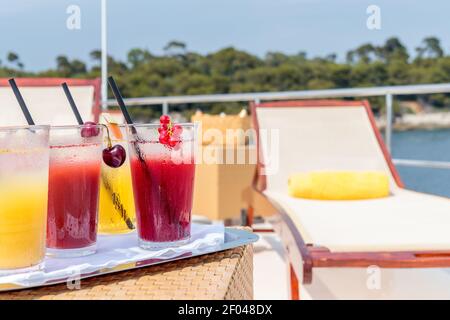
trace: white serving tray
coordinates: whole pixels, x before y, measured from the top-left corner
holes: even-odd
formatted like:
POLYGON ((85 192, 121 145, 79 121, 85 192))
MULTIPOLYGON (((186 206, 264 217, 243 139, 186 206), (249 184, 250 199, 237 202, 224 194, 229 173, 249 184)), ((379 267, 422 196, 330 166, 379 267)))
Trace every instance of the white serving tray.
POLYGON ((140 268, 222 251, 249 244, 258 240, 258 236, 248 231, 231 228, 226 228, 208 225, 192 224, 192 241, 181 247, 156 251, 149 251, 138 248, 136 233, 121 235, 99 236, 97 244, 98 250, 96 254, 84 257, 59 259, 48 257, 44 259, 45 266, 44 270, 12 275, 0 276, 0 291, 18 290, 64 283, 71 283, 75 281, 116 272, 140 268), (218 238, 219 233, 223 234, 219 242, 218 238))

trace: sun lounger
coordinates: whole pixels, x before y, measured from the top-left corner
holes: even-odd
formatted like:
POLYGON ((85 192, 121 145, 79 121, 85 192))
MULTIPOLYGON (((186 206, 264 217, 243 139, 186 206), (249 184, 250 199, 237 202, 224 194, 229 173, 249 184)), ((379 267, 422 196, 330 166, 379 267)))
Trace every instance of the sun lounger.
MULTIPOLYGON (((100 79, 94 79, 89 80, 84 79, 44 78, 15 78, 20 90, 36 124, 65 125, 77 124, 60 83, 66 82, 69 86, 72 94, 79 110, 84 120, 97 121, 101 112, 100 105, 100 79)), ((8 83, 8 79, 0 78, 0 101, 1 107, 0 126, 26 125, 26 122, 22 114, 15 97, 8 83)))
POLYGON ((258 146, 259 152, 258 171, 255 177, 254 188, 272 203, 277 212, 275 230, 280 234, 289 258, 291 282, 291 297, 299 298, 299 284, 312 284, 314 268, 326 268, 341 267, 345 268, 377 266, 381 268, 427 268, 450 267, 450 199, 406 190, 403 185, 376 126, 370 106, 367 101, 346 101, 323 100, 319 101, 294 101, 251 104, 254 124, 259 133, 258 146), (290 175, 297 172, 310 172, 320 170, 384 171, 389 177, 391 196, 379 199, 342 201, 312 200, 289 197, 287 190, 287 182, 290 175), (279 153, 274 150, 268 151, 269 145, 265 139, 261 139, 261 130, 279 130, 279 153), (267 163, 278 163, 278 169, 266 175, 261 174, 267 163))

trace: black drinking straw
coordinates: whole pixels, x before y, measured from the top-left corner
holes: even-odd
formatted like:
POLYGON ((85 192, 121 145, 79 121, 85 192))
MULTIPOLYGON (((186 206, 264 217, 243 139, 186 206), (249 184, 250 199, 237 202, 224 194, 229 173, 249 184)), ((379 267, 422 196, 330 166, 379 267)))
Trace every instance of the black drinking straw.
POLYGON ((83 125, 84 123, 84 122, 80 114, 73 98, 70 91, 68 86, 65 82, 61 84, 62 87, 68 100, 74 114, 79 125, 83 125))
MULTIPOLYGON (((122 96, 115 81, 111 75, 109 78, 108 76, 108 82, 111 88, 121 110, 127 124, 131 125, 134 123, 133 122, 125 104, 122 96)), ((134 144, 135 148, 140 160, 144 162, 143 156, 138 145, 134 144)), ((133 126, 130 127, 132 133, 138 142, 140 140, 137 134, 137 129, 133 126)))
POLYGON ((111 88, 120 108, 124 116, 125 120, 128 124, 133 124, 133 122, 129 114, 125 104, 122 96, 115 81, 111 75, 109 78, 108 76, 108 82, 111 88))
POLYGON ((18 87, 13 77, 9 79, 9 83, 13 91, 20 106, 28 124, 29 125, 35 125, 35 124, 29 111, 22 96, 18 87))
MULTIPOLYGON (((108 77, 108 82, 111 88, 121 110, 127 124, 132 125, 133 122, 125 104, 123 98, 115 81, 112 76, 108 77)), ((133 126, 130 127, 131 132, 135 138, 136 142, 131 142, 137 155, 139 160, 144 167, 144 171, 148 174, 149 171, 143 155, 137 142, 142 140, 138 137, 137 129, 133 126)))

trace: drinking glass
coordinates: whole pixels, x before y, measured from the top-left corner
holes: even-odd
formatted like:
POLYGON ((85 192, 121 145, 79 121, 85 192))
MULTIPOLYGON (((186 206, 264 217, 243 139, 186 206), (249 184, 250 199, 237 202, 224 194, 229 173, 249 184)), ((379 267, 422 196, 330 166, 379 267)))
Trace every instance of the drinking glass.
MULTIPOLYGON (((103 163, 101 170, 101 179, 99 213, 99 233, 104 234, 119 234, 131 232, 135 230, 136 218, 131 177, 129 156, 127 156, 123 165, 118 168, 112 168, 103 163)), ((112 125, 108 124, 111 140, 113 145, 120 145, 127 150, 128 146, 126 139, 126 127, 123 125, 112 125)))
POLYGON ((27 126, 21 127, 0 128, 0 253, 0 275, 42 269, 45 255, 45 242, 47 211, 48 174, 49 160, 49 126, 27 126))
POLYGON ((96 252, 98 212, 98 205, 102 156, 103 127, 99 125, 87 128, 82 126, 55 126, 50 128, 50 156, 49 179, 47 232, 47 254, 58 257, 72 257, 88 255, 96 252))
POLYGON ((180 245, 188 241, 190 237, 191 225, 191 215, 195 168, 194 155, 196 139, 196 124, 180 124, 183 129, 181 136, 181 141, 177 147, 173 148, 159 143, 158 125, 150 124, 135 124, 128 126, 127 132, 131 157, 131 170, 136 212, 138 236, 140 247, 146 249, 161 248, 180 245))

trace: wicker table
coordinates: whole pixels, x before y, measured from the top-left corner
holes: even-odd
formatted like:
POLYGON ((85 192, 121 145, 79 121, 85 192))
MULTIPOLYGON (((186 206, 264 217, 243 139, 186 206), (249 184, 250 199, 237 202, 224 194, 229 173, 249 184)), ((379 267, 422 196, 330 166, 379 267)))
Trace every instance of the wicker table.
POLYGON ((96 299, 225 299, 253 299, 253 255, 252 244, 225 251, 143 268, 80 280, 80 289, 69 290, 66 284, 55 285, 33 289, 14 291, 0 294, 0 300, 11 299, 49 299, 53 300, 96 299))

